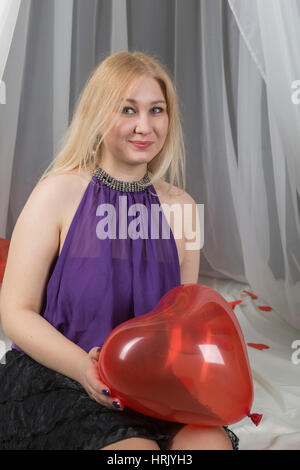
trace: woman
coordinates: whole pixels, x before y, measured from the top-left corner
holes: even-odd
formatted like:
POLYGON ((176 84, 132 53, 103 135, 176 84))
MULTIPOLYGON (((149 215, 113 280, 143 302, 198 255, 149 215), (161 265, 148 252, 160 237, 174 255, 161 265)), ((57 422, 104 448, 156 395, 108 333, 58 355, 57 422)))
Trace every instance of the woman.
MULTIPOLYGON (((109 57, 101 63, 91 76, 80 98, 72 121, 58 154, 32 192, 17 221, 12 237, 2 289, 0 309, 4 333, 15 342, 0 370, 0 448, 9 449, 226 449, 237 448, 238 438, 226 428, 202 428, 155 419, 126 408, 99 379, 96 366, 101 345, 112 329, 124 321, 151 311, 163 295, 178 284, 198 282, 200 250, 186 250, 186 240, 191 236, 185 226, 181 236, 175 239, 172 231, 169 238, 139 236, 131 225, 131 236, 124 236, 124 207, 128 209, 128 222, 131 208, 136 204, 142 205, 150 216, 151 204, 191 204, 195 215, 197 206, 191 196, 173 184, 184 178, 184 148, 175 89, 167 73, 158 61, 140 52, 120 52, 109 57), (112 209, 119 209, 112 216, 100 219, 112 209), (163 179, 168 171, 171 185, 163 179)), ((157 227, 149 216, 140 223, 146 229, 157 227)), ((162 221, 168 217, 162 213, 162 221)))

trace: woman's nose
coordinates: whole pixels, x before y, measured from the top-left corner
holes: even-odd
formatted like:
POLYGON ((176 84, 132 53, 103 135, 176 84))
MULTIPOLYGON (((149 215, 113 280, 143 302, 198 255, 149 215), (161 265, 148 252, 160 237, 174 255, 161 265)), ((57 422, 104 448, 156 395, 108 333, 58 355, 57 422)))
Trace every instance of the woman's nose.
POLYGON ((136 117, 136 124, 135 126, 136 132, 141 132, 145 133, 151 131, 151 118, 146 114, 142 113, 136 117))

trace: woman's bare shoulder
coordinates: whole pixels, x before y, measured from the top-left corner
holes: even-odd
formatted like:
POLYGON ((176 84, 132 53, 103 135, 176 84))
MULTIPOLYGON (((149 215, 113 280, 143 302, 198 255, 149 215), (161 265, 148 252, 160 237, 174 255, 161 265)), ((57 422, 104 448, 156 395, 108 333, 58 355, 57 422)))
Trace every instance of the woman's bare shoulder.
POLYGON ((49 174, 35 186, 26 204, 26 205, 30 205, 30 201, 36 199, 43 199, 48 211, 52 211, 56 214, 58 226, 62 227, 65 218, 69 211, 72 210, 74 204, 76 205, 80 200, 91 178, 89 180, 86 175, 78 175, 76 171, 57 174, 49 174))
POLYGON ((76 169, 60 173, 50 173, 40 182, 38 184, 53 186, 53 185, 58 186, 63 186, 67 182, 71 184, 79 184, 80 182, 84 182, 88 183, 92 178, 92 174, 86 170, 83 170, 79 173, 76 169))
POLYGON ((36 191, 55 191, 55 193, 61 197, 70 195, 72 196, 74 191, 80 191, 87 186, 91 179, 91 174, 90 176, 86 173, 78 174, 76 170, 66 172, 57 174, 50 174, 46 176, 43 180, 39 182, 34 189, 36 191))
POLYGON ((156 182, 154 183, 154 187, 161 201, 167 202, 168 204, 190 202, 189 199, 191 197, 187 192, 180 188, 175 185, 171 185, 166 181, 161 178, 156 182))

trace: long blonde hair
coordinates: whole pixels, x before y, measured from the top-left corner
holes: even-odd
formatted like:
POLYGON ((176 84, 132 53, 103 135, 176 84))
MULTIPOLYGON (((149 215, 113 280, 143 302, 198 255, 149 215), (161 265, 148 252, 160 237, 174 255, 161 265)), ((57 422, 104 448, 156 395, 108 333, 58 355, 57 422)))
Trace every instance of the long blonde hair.
POLYGON ((148 171, 151 172, 150 185, 161 178, 167 179, 171 186, 175 185, 184 190, 186 184, 185 165, 186 155, 178 101, 175 86, 163 65, 155 58, 138 51, 132 52, 122 51, 108 56, 91 74, 84 89, 78 99, 72 120, 65 134, 59 143, 58 152, 51 163, 44 172, 39 181, 45 179, 48 175, 62 173, 83 168, 93 171, 99 162, 97 160, 97 153, 105 136, 116 123, 126 99, 126 94, 131 88, 135 80, 143 75, 151 77, 157 80, 165 97, 169 121, 168 133, 163 147, 148 165, 148 171), (100 134, 99 129, 106 128, 106 132, 100 134))

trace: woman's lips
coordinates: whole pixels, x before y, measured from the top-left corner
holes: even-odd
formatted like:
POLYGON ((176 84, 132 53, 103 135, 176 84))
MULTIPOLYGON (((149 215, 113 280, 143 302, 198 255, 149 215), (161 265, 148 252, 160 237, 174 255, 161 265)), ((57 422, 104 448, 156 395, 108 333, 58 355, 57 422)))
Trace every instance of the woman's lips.
POLYGON ((143 149, 147 148, 153 144, 153 142, 148 142, 144 141, 146 142, 138 141, 128 141, 131 143, 137 148, 143 149))

